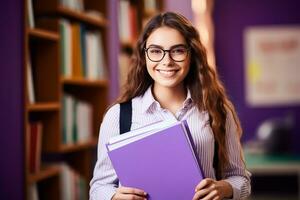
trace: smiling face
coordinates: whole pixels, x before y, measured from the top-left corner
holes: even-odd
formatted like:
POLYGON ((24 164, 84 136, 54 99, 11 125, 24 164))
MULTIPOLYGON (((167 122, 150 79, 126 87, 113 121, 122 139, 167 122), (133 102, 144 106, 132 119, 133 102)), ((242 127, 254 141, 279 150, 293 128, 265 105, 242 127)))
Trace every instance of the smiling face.
POLYGON ((187 45, 185 39, 180 32, 175 29, 169 27, 163 26, 153 31, 149 36, 146 43, 146 47, 147 51, 145 56, 146 60, 147 71, 154 81, 154 87, 158 88, 160 87, 171 88, 182 87, 184 79, 188 73, 190 66, 190 55, 187 49, 187 45), (164 53, 165 53, 164 57, 160 60, 164 53), (168 50, 165 52, 161 51, 163 50, 168 50))

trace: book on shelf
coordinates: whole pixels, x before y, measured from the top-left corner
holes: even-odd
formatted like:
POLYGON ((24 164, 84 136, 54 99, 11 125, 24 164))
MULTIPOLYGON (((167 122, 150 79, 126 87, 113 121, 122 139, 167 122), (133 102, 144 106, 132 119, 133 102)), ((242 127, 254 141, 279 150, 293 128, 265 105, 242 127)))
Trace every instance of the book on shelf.
POLYGON ((90 141, 92 138, 92 115, 93 117, 92 111, 93 113, 92 107, 89 103, 76 99, 72 96, 68 94, 64 94, 63 99, 62 125, 63 129, 62 134, 63 141, 61 142, 64 144, 71 144, 90 141))
POLYGON ((87 78, 92 80, 97 79, 105 79, 107 78, 106 65, 106 60, 105 60, 102 37, 101 33, 98 31, 94 31, 92 32, 90 31, 86 33, 85 42, 86 40, 86 53, 87 59, 86 57, 87 67, 87 78))
POLYGON ((119 4, 119 13, 118 17, 119 27, 119 32, 120 40, 126 42, 132 42, 136 40, 137 38, 137 28, 137 10, 135 6, 130 4, 130 2, 128 1, 120 1, 119 4))
POLYGON ((116 172, 120 182, 123 186, 139 188, 148 193, 150 199, 192 199, 196 185, 204 178, 194 147, 193 140, 186 121, 179 122, 169 121, 163 121, 111 138, 107 145, 108 155, 116 172))
POLYGON ((71 25, 70 21, 69 21, 65 19, 61 19, 59 23, 60 23, 60 29, 61 41, 60 39, 61 44, 60 45, 61 49, 60 54, 61 52, 61 70, 62 74, 66 77, 71 77, 73 73, 72 70, 72 58, 71 54, 72 50, 72 36, 71 25))
POLYGON ((72 76, 76 78, 82 78, 84 77, 83 74, 84 69, 82 68, 84 67, 82 61, 83 54, 82 53, 82 48, 81 37, 84 37, 81 35, 80 24, 78 23, 72 23, 71 25, 72 43, 71 53, 72 55, 72 72, 73 72, 72 76))
POLYGON ((28 56, 27 63, 26 62, 27 68, 27 87, 28 101, 30 104, 34 104, 35 102, 35 92, 34 85, 33 72, 31 62, 30 56, 28 56))
POLYGON ((32 1, 34 0, 26 0, 27 6, 27 19, 29 28, 33 28, 35 27, 34 12, 33 7, 33 3, 32 1))
POLYGON ((68 165, 65 163, 63 163, 59 166, 61 166, 60 177, 60 187, 62 188, 61 193, 61 198, 59 199, 68 200, 76 199, 85 200, 86 198, 87 189, 86 186, 86 180, 77 172, 68 165))
POLYGON ((28 148, 29 146, 28 153, 29 154, 28 156, 29 172, 32 173, 36 173, 39 171, 40 171, 41 162, 42 142, 43 127, 41 122, 31 122, 28 127, 28 141, 29 143, 28 148))
POLYGON ((130 39, 130 28, 129 30, 130 24, 129 12, 130 2, 128 1, 119 1, 119 16, 118 14, 119 20, 118 19, 119 25, 119 33, 121 41, 129 41, 130 39))
POLYGON ((107 79, 106 66, 106 62, 104 54, 104 49, 101 32, 99 31, 88 31, 83 24, 77 23, 72 23, 65 19, 60 19, 61 49, 61 71, 64 77, 75 78, 83 78, 92 80, 107 79))
POLYGON ((84 0, 60 0, 60 5, 67 8, 78 11, 83 11, 84 9, 84 0))
POLYGON ((28 190, 28 199, 31 200, 39 200, 38 189, 37 184, 35 183, 33 183, 29 185, 28 190))

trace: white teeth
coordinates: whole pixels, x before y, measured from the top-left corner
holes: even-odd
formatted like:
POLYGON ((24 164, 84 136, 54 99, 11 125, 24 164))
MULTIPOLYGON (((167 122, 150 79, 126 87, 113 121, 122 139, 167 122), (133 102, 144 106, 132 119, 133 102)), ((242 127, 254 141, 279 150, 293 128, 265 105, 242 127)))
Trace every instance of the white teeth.
POLYGON ((169 77, 173 76, 176 72, 176 70, 158 70, 158 72, 162 74, 164 76, 169 77))

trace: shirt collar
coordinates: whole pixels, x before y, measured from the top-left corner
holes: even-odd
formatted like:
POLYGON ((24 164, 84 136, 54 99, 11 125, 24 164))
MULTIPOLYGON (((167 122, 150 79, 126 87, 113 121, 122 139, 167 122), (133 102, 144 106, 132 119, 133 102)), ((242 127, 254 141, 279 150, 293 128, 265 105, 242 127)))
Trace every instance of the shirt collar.
MULTIPOLYGON (((142 108, 141 108, 143 113, 150 111, 153 109, 160 107, 160 106, 159 102, 156 101, 152 93, 152 84, 146 91, 142 97, 142 108)), ((191 93, 189 89, 187 89, 187 96, 184 102, 183 103, 183 108, 191 107, 193 103, 193 101, 191 97, 191 93)))

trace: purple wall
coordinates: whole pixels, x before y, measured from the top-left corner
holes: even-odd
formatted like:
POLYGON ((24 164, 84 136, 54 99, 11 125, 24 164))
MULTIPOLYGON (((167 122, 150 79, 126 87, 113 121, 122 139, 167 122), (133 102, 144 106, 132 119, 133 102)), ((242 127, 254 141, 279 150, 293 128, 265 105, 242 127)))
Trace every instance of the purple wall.
POLYGON ((236 107, 244 129, 244 139, 246 140, 253 137, 258 126, 264 120, 273 117, 284 117, 287 113, 291 113, 295 119, 295 126, 293 134, 294 142, 293 146, 295 151, 300 152, 300 105, 296 106, 292 106, 265 108, 252 108, 246 105, 245 98, 244 84, 243 31, 246 26, 261 25, 282 24, 286 25, 293 24, 300 25, 300 11, 299 13, 300 4, 299 0, 281 0, 276 1, 272 0, 246 0, 242 1, 236 0, 225 0, 215 2, 214 18, 215 22, 215 43, 217 64, 219 72, 230 96, 236 107))
POLYGON ((119 43, 119 37, 118 32, 119 34, 118 27, 118 1, 120 0, 109 0, 107 6, 108 6, 107 10, 109 11, 108 16, 110 24, 109 22, 108 40, 109 44, 108 46, 109 56, 110 76, 110 87, 109 98, 110 102, 113 102, 118 97, 119 93, 119 89, 118 74, 119 74, 118 69, 118 65, 119 43))
POLYGON ((18 200, 24 197, 23 188, 24 179, 23 174, 24 165, 23 158, 23 137, 22 133, 23 123, 23 100, 22 96, 23 84, 22 72, 23 62, 23 36, 22 32, 23 22, 23 6, 19 0, 6 0, 1 1, 0 12, 0 71, 1 69, 0 78, 1 81, 0 86, 0 152, 0 191, 1 199, 11 199, 18 200))
POLYGON ((191 21, 193 21, 193 14, 191 4, 191 0, 180 1, 176 0, 165 0, 165 11, 171 11, 180 13, 190 20, 191 21))

